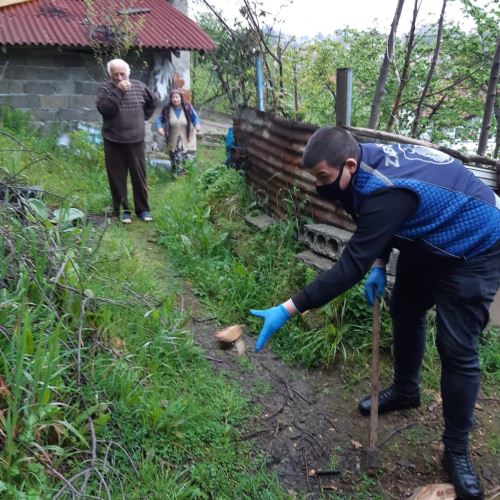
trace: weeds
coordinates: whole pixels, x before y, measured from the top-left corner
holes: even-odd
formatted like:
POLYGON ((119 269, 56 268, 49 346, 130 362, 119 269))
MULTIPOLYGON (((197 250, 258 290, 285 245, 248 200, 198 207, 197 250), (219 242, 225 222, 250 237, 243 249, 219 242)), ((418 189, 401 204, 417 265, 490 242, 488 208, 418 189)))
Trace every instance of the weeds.
POLYGON ((500 383, 500 328, 493 326, 489 326, 483 333, 480 339, 479 349, 481 366, 482 372, 488 381, 490 381, 492 385, 498 387, 500 383))
MULTIPOLYGON (((190 332, 185 330, 186 314, 178 307, 175 284, 158 280, 160 266, 148 248, 147 237, 136 239, 142 244, 138 248, 121 227, 98 229, 88 225, 87 221, 58 215, 55 223, 49 220, 58 208, 77 206, 84 212, 90 208, 103 212, 108 196, 101 151, 75 136, 76 151, 61 151, 50 145, 52 138, 44 139, 52 154, 37 154, 32 136, 25 136, 22 143, 16 142, 8 171, 1 172, 3 182, 19 185, 36 183, 50 186, 50 192, 40 189, 41 202, 3 205, 0 238, 0 372, 0 493, 7 498, 88 496, 134 498, 157 494, 155 487, 166 487, 172 498, 210 498, 215 491, 219 497, 231 498, 236 490, 241 498, 260 491, 272 498, 281 497, 276 479, 267 475, 264 462, 249 460, 249 445, 242 446, 234 429, 243 427, 248 412, 246 400, 221 377, 214 376, 190 332), (218 474, 214 474, 211 463, 217 465, 218 474), (139 264, 147 259, 147 267, 139 264)), ((195 248, 209 257, 218 254, 225 241, 212 246, 209 235, 195 248)), ((201 211, 193 216, 197 228, 203 228, 209 214, 201 211)), ((0 148, 12 150, 10 134, 0 136, 0 148)), ((22 120, 16 118, 20 137, 26 132, 22 120)))
POLYGON ((274 391, 271 385, 265 381, 258 379, 254 384, 254 390, 258 393, 264 395, 268 394, 272 394, 274 391))

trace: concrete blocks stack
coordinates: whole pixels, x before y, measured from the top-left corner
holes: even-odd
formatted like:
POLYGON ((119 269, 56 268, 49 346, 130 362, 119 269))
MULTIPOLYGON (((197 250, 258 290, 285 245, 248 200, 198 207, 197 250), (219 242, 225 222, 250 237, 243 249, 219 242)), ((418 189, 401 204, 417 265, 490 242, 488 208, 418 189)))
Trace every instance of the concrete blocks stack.
MULTIPOLYGON (((299 241, 303 242, 311 251, 322 256, 326 257, 332 261, 337 261, 345 248, 353 233, 327 224, 305 224, 299 236, 299 241)), ((387 269, 388 275, 394 275, 396 270, 397 256, 398 252, 396 250, 391 253, 387 269)), ((326 265, 324 260, 320 260, 322 268, 323 271, 326 265)), ((302 255, 305 260, 310 259, 314 259, 306 254, 302 255)))

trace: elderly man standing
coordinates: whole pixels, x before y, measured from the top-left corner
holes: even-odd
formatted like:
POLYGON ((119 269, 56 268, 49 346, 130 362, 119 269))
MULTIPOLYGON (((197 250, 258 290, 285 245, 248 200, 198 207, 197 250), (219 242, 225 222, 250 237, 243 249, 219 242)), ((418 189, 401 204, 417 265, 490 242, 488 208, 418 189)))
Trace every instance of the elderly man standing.
POLYGON ((97 93, 97 108, 103 118, 102 133, 104 141, 105 160, 108 178, 113 204, 114 214, 119 218, 122 207, 121 220, 125 224, 131 223, 131 212, 129 208, 127 192, 127 177, 130 172, 133 191, 135 212, 140 219, 146 222, 152 221, 147 196, 145 150, 145 121, 151 117, 160 100, 158 95, 141 82, 137 80, 129 80, 130 68, 126 62, 120 59, 113 59, 106 64, 110 80, 102 84, 97 93))

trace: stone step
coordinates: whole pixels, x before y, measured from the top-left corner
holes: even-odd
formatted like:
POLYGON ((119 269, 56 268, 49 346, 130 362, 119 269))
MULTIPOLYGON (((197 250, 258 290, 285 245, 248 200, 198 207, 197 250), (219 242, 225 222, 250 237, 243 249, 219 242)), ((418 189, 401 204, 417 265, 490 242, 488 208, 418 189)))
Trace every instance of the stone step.
POLYGON ((295 258, 301 260, 306 264, 314 268, 319 271, 325 271, 329 269, 334 265, 335 261, 332 260, 326 257, 321 256, 314 252, 310 250, 305 250, 295 255, 295 258))
MULTIPOLYGON (((335 263, 335 261, 326 257, 321 256, 314 252, 310 250, 306 250, 294 255, 298 260, 302 260, 305 264, 314 268, 319 273, 329 270, 335 263)), ((390 294, 393 288, 395 280, 393 275, 387 275, 386 288, 384 294, 384 298, 388 304, 390 299, 390 294)))
POLYGON ((262 214, 254 216, 248 215, 244 218, 247 223, 252 226, 260 230, 264 230, 268 228, 272 224, 276 223, 275 219, 265 214, 262 214))
MULTIPOLYGON (((340 257, 341 254, 353 234, 348 231, 326 224, 306 224, 302 228, 299 234, 299 241, 303 243, 309 248, 295 255, 295 258, 299 259, 321 272, 330 269, 340 257)), ((265 213, 255 216, 245 215, 245 221, 250 225, 260 230, 264 230, 277 221, 265 213)), ((398 251, 394 250, 391 254, 387 271, 387 283, 388 289, 392 289, 394 282, 394 277, 396 266, 398 251)))
POLYGON ((351 237, 352 233, 327 224, 305 224, 302 229, 299 235, 299 240, 305 244, 312 250, 317 253, 325 256, 333 260, 338 260, 341 254, 351 237))

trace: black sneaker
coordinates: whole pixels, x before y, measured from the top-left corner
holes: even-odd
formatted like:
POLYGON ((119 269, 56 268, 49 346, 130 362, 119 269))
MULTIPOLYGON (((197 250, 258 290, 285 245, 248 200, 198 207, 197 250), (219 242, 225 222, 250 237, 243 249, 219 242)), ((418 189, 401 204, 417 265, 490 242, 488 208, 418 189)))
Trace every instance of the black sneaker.
POLYGON ((443 466, 449 477, 454 487, 458 500, 480 500, 484 498, 480 480, 473 466, 468 452, 456 452, 445 449, 443 457, 443 466))
MULTIPOLYGON (((393 385, 379 392, 378 399, 378 413, 379 415, 390 412, 405 409, 416 408, 420 406, 420 398, 419 394, 411 395, 397 394, 394 385, 393 385)), ((368 396, 360 401, 358 408, 360 412, 363 416, 369 416, 371 407, 371 398, 368 396)))

